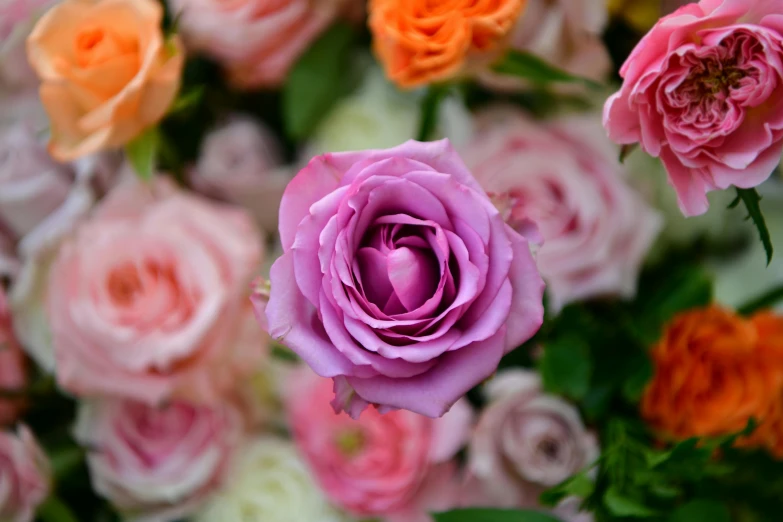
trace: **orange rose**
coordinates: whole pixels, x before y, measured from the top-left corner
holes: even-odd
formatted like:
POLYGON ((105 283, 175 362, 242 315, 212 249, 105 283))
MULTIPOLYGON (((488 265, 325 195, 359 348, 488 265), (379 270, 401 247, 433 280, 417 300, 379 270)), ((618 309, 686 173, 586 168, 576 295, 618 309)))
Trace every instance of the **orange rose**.
POLYGON ((369 24, 374 37, 374 48, 390 79, 402 87, 413 87, 454 77, 466 68, 466 60, 471 52, 476 51, 486 55, 510 31, 527 0, 443 0, 436 2, 428 0, 371 0, 369 6, 370 15, 369 24))
POLYGON ((179 38, 165 39, 161 29, 163 8, 156 0, 66 0, 46 13, 39 21, 28 39, 28 58, 41 80, 40 95, 51 121, 50 153, 58 160, 69 161, 103 149, 123 146, 162 119, 177 94, 184 58, 179 38))
POLYGON ((742 431, 751 417, 763 423, 776 403, 780 402, 783 385, 783 320, 768 313, 759 314, 749 319, 742 318, 733 312, 717 307, 687 311, 674 319, 652 352, 655 374, 643 397, 641 407, 643 417, 656 429, 666 436, 681 439, 696 436, 718 436, 742 431))

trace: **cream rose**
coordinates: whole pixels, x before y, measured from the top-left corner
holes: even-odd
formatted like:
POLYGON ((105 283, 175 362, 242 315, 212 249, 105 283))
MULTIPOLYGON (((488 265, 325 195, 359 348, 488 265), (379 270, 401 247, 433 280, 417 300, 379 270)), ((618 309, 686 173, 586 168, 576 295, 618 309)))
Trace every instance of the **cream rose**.
POLYGON ((315 483, 306 466, 291 443, 277 438, 265 437, 251 442, 237 452, 237 459, 230 473, 230 480, 220 492, 216 493, 204 508, 193 518, 194 522, 339 522, 347 519, 329 505, 324 496, 315 483))

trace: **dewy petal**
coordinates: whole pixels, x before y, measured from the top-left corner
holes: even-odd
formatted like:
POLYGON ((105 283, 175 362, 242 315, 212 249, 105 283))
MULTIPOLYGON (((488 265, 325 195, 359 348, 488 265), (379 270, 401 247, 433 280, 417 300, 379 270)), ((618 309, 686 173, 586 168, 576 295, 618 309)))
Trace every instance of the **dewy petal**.
POLYGON ((506 328, 501 328, 494 336, 484 341, 478 342, 456 351, 449 352, 438 359, 438 364, 428 371, 418 376, 406 379, 394 379, 386 377, 361 378, 349 377, 348 381, 352 388, 366 401, 412 411, 433 418, 441 417, 463 396, 472 388, 490 376, 496 369, 504 353, 506 338, 506 328))
POLYGON ((341 353, 336 348, 322 329, 315 309, 306 299, 296 284, 293 255, 289 252, 280 257, 273 265, 270 272, 272 287, 269 303, 266 307, 266 314, 270 335, 275 339, 283 342, 303 359, 315 372, 324 377, 333 377, 341 375, 352 375, 355 371, 354 365, 341 353))

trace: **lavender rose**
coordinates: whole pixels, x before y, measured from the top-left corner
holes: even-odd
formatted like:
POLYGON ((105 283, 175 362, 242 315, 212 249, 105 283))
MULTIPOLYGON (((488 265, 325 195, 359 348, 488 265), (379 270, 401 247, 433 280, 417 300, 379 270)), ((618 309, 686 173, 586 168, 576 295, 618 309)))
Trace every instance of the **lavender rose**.
POLYGON ((748 188, 757 186, 769 177, 779 163, 783 146, 783 98, 779 94, 783 86, 783 0, 703 0, 683 7, 660 20, 640 42, 619 72, 624 79, 622 89, 606 102, 604 123, 612 139, 619 144, 639 143, 648 154, 661 158, 668 172, 668 179, 677 192, 680 209, 687 216, 704 214, 708 207, 707 192, 732 186, 748 188))
POLYGON ((446 140, 428 143, 410 141, 394 149, 330 154, 317 157, 290 182, 281 202, 280 232, 284 253, 271 268, 271 295, 267 304, 258 302, 272 336, 292 347, 319 375, 335 378, 337 397, 334 406, 357 416, 369 402, 386 407, 406 409, 432 417, 440 417, 465 393, 493 373, 503 355, 528 339, 541 327, 543 284, 526 239, 504 224, 503 218, 446 140))
MULTIPOLYGON (((563 481, 593 463, 598 456, 598 445, 595 436, 586 430, 575 407, 556 397, 544 394, 538 374, 525 370, 508 370, 500 373, 489 382, 485 390, 490 401, 480 418, 471 441, 468 468, 472 490, 471 495, 482 497, 483 501, 473 500, 473 504, 503 507, 537 507, 540 492, 563 481)), ((574 521, 577 509, 564 504, 559 510, 572 513, 567 518, 574 521)))

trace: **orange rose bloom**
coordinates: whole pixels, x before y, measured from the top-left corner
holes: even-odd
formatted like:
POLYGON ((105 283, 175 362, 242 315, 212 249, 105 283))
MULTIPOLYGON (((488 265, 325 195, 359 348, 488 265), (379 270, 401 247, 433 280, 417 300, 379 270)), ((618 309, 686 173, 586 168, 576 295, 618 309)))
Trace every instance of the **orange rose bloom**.
POLYGON ((176 37, 165 40, 161 27, 163 8, 157 0, 66 0, 50 10, 40 19, 28 39, 28 58, 41 80, 40 96, 51 120, 50 154, 60 161, 69 161, 103 149, 123 146, 162 119, 178 92, 184 59, 180 42, 176 37))
POLYGON ((371 0, 369 6, 370 17, 369 24, 374 37, 374 49, 389 78, 402 87, 413 87, 454 77, 465 69, 467 56, 474 51, 488 53, 510 31, 521 12, 526 0, 371 0))
POLYGON ((678 316, 669 325, 661 340, 652 350, 655 374, 643 397, 641 407, 643 417, 656 429, 666 436, 681 439, 697 436, 717 436, 739 432, 744 429, 751 417, 763 424, 774 406, 780 403, 783 390, 783 319, 768 313, 761 313, 748 320, 719 306, 689 311, 678 316))

